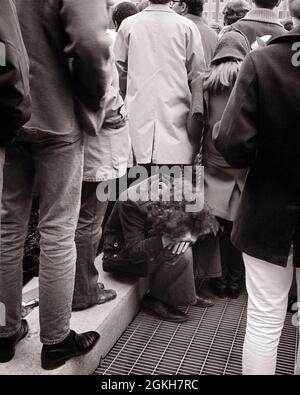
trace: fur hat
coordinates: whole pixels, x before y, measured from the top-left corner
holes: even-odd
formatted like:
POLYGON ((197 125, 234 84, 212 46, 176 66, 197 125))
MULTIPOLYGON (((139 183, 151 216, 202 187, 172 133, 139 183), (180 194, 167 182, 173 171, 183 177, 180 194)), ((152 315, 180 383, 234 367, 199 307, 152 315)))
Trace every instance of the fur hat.
POLYGON ((219 41, 213 58, 211 64, 218 62, 226 58, 234 60, 243 61, 245 57, 251 50, 247 38, 241 32, 237 31, 231 31, 226 33, 221 37, 219 41))

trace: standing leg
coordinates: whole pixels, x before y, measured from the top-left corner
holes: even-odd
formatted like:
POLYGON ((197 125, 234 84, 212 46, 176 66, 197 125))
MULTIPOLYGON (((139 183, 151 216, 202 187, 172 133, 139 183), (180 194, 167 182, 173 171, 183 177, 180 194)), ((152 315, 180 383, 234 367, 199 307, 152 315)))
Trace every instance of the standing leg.
POLYGON ((21 310, 23 275, 22 264, 24 248, 31 208, 34 173, 34 169, 29 144, 18 143, 12 145, 6 149, 6 157, 3 172, 3 189, 1 215, 1 249, 0 272, 0 302, 5 308, 6 313, 5 320, 5 326, 0 326, 0 337, 7 338, 13 336, 19 331, 21 324, 21 310))
POLYGON ((102 229, 102 224, 105 214, 107 208, 108 202, 100 202, 97 198, 96 191, 99 183, 87 182, 83 182, 82 189, 81 208, 77 227, 75 240, 77 251, 75 286, 73 302, 73 310, 79 310, 86 309, 99 303, 103 303, 113 299, 117 294, 113 291, 100 290, 98 282, 99 274, 95 266, 95 261, 97 253, 97 248, 101 239, 102 229))
MULTIPOLYGON (((223 228, 221 233, 220 231, 216 237, 219 241, 219 245, 221 266, 221 271, 222 273, 220 277, 214 278, 210 281, 211 287, 215 295, 221 298, 226 298, 227 296, 228 275, 229 267, 229 261, 230 237, 231 231, 228 226, 229 222, 220 218, 219 217, 219 221, 223 228)), ((215 248, 218 248, 217 244, 215 248)))
POLYGON ((280 267, 244 254, 244 259, 246 270, 246 284, 249 297, 248 306, 247 325, 243 356, 243 375, 275 375, 277 356, 277 350, 287 310, 288 295, 292 280, 293 275, 292 254, 290 257, 287 268, 280 267))
POLYGON ((242 254, 239 250, 235 248, 231 241, 231 237, 233 224, 232 222, 227 221, 227 228, 226 232, 227 234, 226 238, 227 248, 227 265, 228 269, 227 280, 227 293, 229 297, 234 299, 238 297, 240 293, 244 276, 244 263, 242 254))
POLYGON ((39 228, 41 237, 40 246, 40 314, 41 340, 44 345, 58 344, 68 337, 70 330, 70 321, 74 288, 76 253, 75 240, 75 232, 79 215, 83 169, 83 148, 80 139, 72 144, 59 141, 48 140, 34 145, 36 166, 38 174, 38 185, 40 193, 40 219, 39 228))

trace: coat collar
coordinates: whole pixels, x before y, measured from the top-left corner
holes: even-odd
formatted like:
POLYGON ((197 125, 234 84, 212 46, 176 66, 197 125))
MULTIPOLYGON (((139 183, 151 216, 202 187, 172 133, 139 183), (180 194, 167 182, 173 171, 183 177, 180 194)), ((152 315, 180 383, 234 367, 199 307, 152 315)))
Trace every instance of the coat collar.
POLYGON ((272 39, 268 45, 270 45, 276 43, 287 42, 291 42, 300 41, 300 25, 298 25, 292 30, 288 33, 273 39, 273 41, 272 39))
POLYGON ((282 24, 280 23, 276 14, 273 10, 269 9, 261 8, 257 8, 250 10, 241 21, 254 21, 258 22, 269 23, 278 25, 282 27, 282 24))
POLYGON ((154 4, 150 3, 150 5, 141 12, 145 12, 154 11, 168 12, 175 13, 175 11, 174 10, 170 8, 170 4, 169 3, 165 4, 154 4))

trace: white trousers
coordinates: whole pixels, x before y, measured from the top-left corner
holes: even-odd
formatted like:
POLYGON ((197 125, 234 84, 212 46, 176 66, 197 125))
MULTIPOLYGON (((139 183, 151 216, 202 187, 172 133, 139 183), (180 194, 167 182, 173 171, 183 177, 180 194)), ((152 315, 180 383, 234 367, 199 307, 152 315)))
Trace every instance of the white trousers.
MULTIPOLYGON (((274 375, 276 368, 278 346, 285 320, 287 309, 289 291, 292 283, 294 270, 292 262, 294 256, 291 254, 286 268, 277 266, 244 254, 243 254, 246 271, 246 285, 249 297, 248 306, 246 335, 244 344, 243 357, 243 375, 274 375)), ((298 301, 300 301, 300 269, 296 269, 298 296, 298 301)), ((298 361, 295 373, 300 375, 300 350, 299 348, 298 361)), ((293 318, 294 325, 299 324, 299 315, 293 318)))

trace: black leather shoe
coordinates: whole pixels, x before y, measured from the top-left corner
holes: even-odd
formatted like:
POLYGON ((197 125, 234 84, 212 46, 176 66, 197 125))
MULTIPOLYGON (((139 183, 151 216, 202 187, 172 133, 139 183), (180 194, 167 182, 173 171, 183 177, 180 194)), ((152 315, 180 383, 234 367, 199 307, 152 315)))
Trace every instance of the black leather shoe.
POLYGON ((168 305, 154 298, 149 295, 144 298, 142 309, 145 313, 155 316, 162 320, 171 322, 180 323, 187 321, 188 318, 187 315, 176 308, 168 305))
POLYGON ((68 337, 62 342, 58 344, 49 346, 45 345, 43 347, 41 356, 42 368, 46 370, 53 370, 58 368, 62 366, 69 360, 74 357, 84 355, 91 351, 97 343, 101 336, 96 332, 89 332, 82 334, 78 334, 72 330, 68 337))
POLYGON ((214 306, 214 304, 215 304, 213 300, 207 297, 205 297, 197 295, 197 299, 194 305, 195 306, 203 308, 206 308, 214 306))
POLYGON ((10 361, 14 358, 15 354, 16 344, 26 337, 28 333, 29 329, 28 324, 26 320, 22 320, 21 323, 21 327, 19 331, 14 335, 12 337, 6 338, 0 338, 0 363, 6 363, 10 361))

